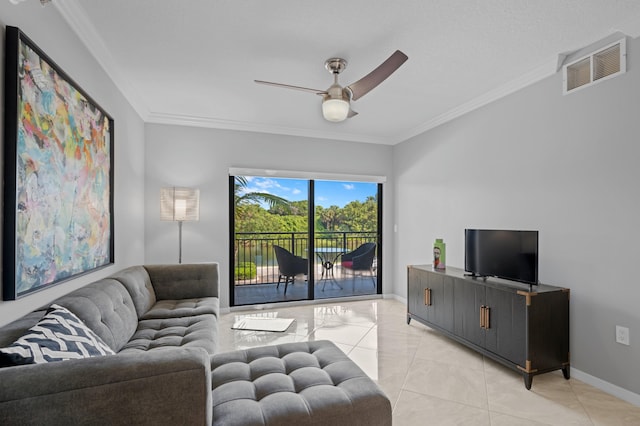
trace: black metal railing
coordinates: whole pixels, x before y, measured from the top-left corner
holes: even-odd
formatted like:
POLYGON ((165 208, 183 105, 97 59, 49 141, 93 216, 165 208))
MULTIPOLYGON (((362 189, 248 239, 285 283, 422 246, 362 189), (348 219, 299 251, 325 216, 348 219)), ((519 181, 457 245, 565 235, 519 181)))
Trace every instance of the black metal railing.
MULTIPOLYGON (((315 253, 309 254, 308 234, 304 232, 277 232, 273 233, 265 232, 258 232, 254 233, 236 233, 234 242, 235 254, 234 268, 235 285, 274 283, 278 281, 278 268, 273 246, 278 245, 298 256, 308 259, 311 255, 312 266, 316 267, 317 274, 321 272, 321 259, 315 253)), ((350 252, 366 242, 378 242, 377 232, 359 232, 333 231, 331 232, 316 232, 314 239, 314 246, 317 253, 322 248, 337 249, 336 256, 341 252, 350 252)))

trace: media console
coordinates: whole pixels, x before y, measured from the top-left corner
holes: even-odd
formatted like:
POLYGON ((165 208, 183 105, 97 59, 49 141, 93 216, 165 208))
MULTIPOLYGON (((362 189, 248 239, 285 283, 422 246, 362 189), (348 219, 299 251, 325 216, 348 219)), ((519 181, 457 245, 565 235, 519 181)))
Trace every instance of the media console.
POLYGON ((443 271, 435 271, 431 265, 410 265, 408 269, 408 299, 407 324, 413 319, 522 374, 526 388, 531 389, 533 376, 560 369, 567 380, 570 376, 569 345, 569 289, 541 284, 532 286, 518 283, 509 284, 502 280, 477 278, 466 276, 463 270, 449 267, 443 271))

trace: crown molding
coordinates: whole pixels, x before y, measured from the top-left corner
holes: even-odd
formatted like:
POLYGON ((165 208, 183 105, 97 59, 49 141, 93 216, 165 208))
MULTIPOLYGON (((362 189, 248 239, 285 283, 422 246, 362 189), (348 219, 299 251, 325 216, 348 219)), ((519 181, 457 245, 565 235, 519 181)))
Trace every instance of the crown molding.
POLYGON ((444 113, 417 126, 407 132, 399 134, 398 137, 393 140, 393 144, 397 144, 444 124, 488 104, 498 100, 550 76, 556 73, 557 61, 557 57, 554 57, 547 60, 541 65, 537 67, 525 74, 511 81, 444 113))
MULTIPOLYGON (((310 130, 301 128, 219 119, 215 118, 157 112, 151 112, 138 94, 136 90, 121 73, 105 43, 94 28, 89 24, 90 20, 79 4, 63 0, 59 0, 52 3, 69 25, 142 119, 149 123, 178 125, 285 135, 303 137, 389 145, 395 145, 459 117, 534 83, 555 73, 557 58, 547 61, 543 65, 516 79, 466 103, 425 122, 407 131, 385 139, 370 136, 339 132, 310 130)), ((626 26, 640 27, 635 20, 626 26)))
MULTIPOLYGON (((145 122, 161 124, 166 124, 278 134, 303 137, 391 145, 396 145, 509 95, 556 73, 559 59, 554 56, 529 72, 513 80, 404 132, 383 139, 371 136, 339 132, 311 130, 296 127, 278 126, 261 123, 255 123, 158 112, 151 112, 136 90, 123 75, 101 37, 91 25, 86 13, 78 3, 62 0, 58 0, 52 3, 69 25, 135 110, 145 122)), ((632 17, 618 25, 616 29, 634 38, 640 36, 640 17, 632 17)))
POLYGON ((52 3, 69 26, 74 31, 78 37, 115 85, 131 105, 144 122, 149 114, 149 109, 139 96, 137 91, 122 74, 106 45, 95 29, 90 24, 90 20, 87 14, 77 2, 58 0, 52 3))
POLYGON ((284 126, 278 126, 261 123, 217 119, 215 118, 157 112, 152 112, 147 117, 146 122, 150 123, 188 126, 254 132, 285 135, 302 137, 324 139, 380 144, 390 144, 389 140, 377 138, 366 135, 355 134, 340 132, 322 131, 300 128, 284 126))

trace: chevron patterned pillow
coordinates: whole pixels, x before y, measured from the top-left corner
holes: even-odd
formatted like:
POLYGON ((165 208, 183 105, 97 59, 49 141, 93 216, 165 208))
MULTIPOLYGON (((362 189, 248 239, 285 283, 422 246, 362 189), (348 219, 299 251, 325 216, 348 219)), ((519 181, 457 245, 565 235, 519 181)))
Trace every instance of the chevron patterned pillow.
POLYGON ((0 349, 0 367, 29 364, 34 364, 115 354, 113 350, 75 315, 64 307, 54 304, 48 310, 44 317, 24 335, 8 347, 0 349))

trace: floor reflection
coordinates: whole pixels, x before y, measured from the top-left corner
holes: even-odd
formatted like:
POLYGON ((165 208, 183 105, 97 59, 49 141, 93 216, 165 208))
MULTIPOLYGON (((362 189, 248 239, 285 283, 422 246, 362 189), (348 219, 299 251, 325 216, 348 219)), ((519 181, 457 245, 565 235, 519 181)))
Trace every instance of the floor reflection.
POLYGON ((220 317, 220 351, 242 349, 271 344, 327 339, 332 341, 377 382, 392 401, 394 424, 406 426, 432 424, 506 425, 640 425, 640 408, 606 394, 599 390, 575 379, 566 381, 558 371, 535 377, 531 391, 525 389, 521 375, 498 364, 414 321, 406 323, 406 305, 393 299, 376 299, 350 302, 333 302, 260 310, 235 311, 220 317), (233 323, 247 316, 262 316, 276 318, 295 318, 293 324, 284 332, 231 330, 233 323))

